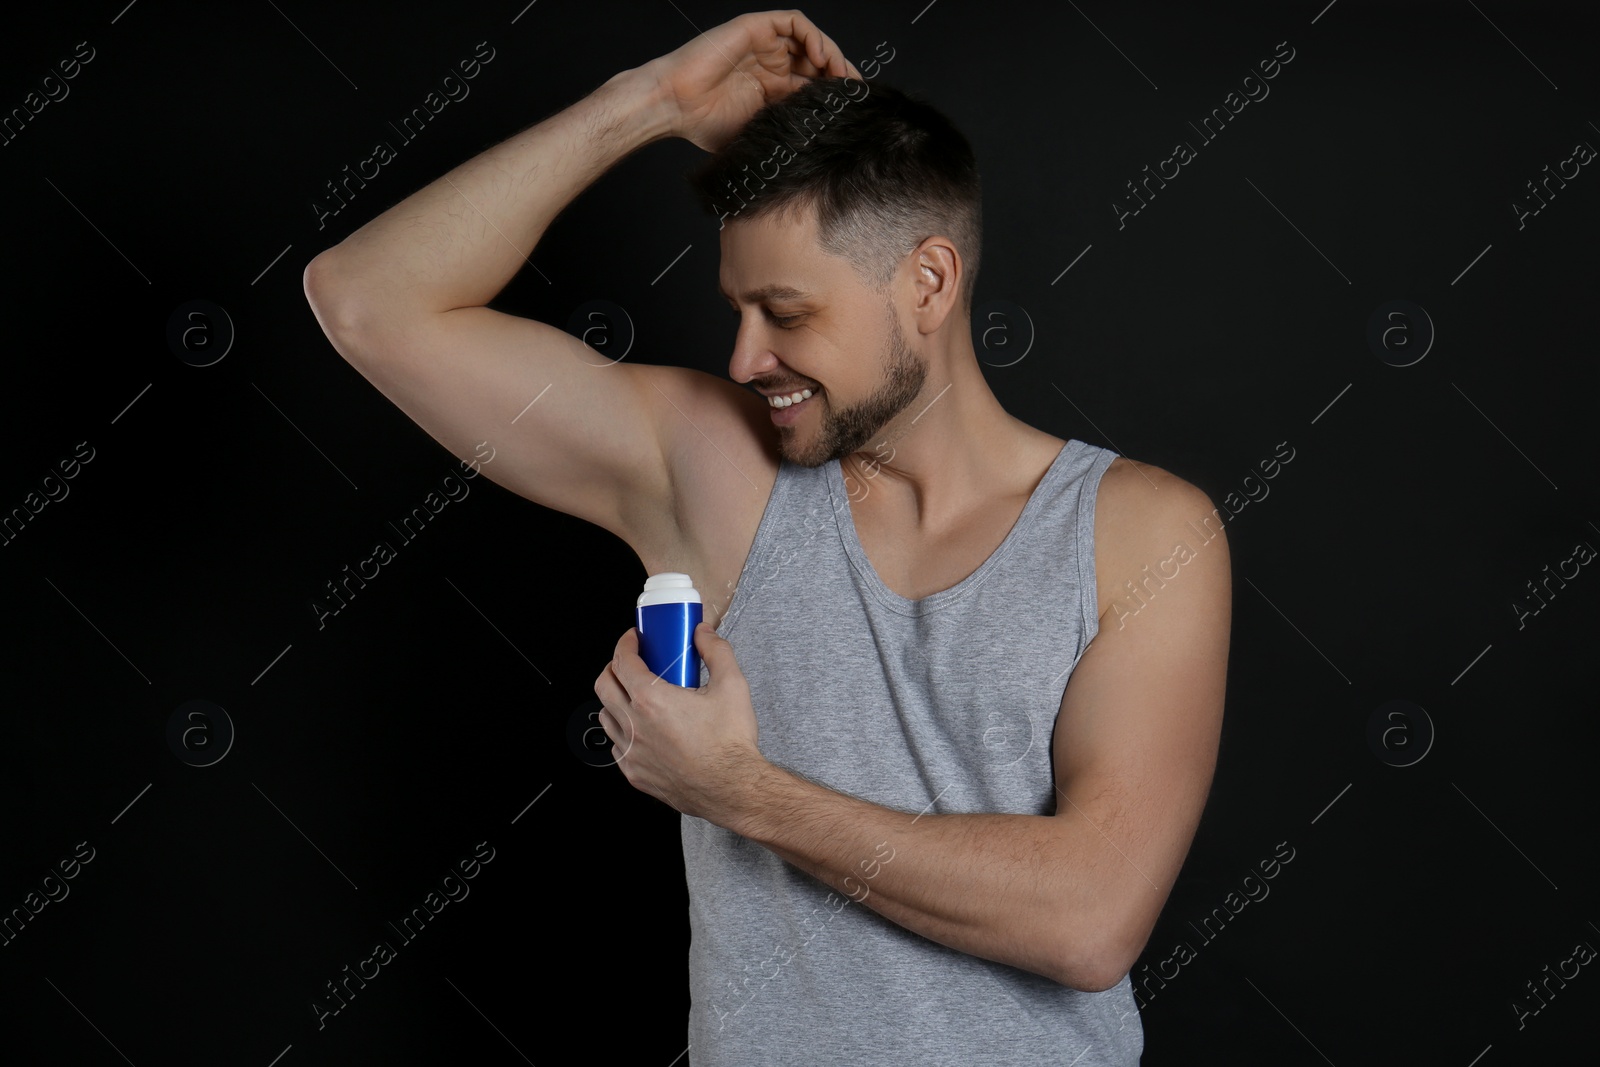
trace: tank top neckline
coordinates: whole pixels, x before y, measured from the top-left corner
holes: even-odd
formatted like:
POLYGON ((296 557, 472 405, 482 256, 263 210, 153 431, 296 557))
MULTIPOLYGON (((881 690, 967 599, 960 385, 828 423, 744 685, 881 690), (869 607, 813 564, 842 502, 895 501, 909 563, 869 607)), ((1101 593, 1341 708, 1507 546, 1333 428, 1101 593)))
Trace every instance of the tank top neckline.
POLYGON ((1068 438, 1035 487, 1005 538, 975 570, 954 585, 919 599, 906 598, 888 587, 867 556, 859 537, 844 480, 840 459, 831 460, 825 465, 826 479, 843 547, 853 566, 863 575, 868 589, 877 600, 898 613, 910 616, 924 616, 963 599, 981 584, 985 577, 1000 564, 1015 542, 1024 535, 1038 511, 1043 507, 1049 490, 1068 464, 1069 457, 1081 448, 1076 438, 1068 438))

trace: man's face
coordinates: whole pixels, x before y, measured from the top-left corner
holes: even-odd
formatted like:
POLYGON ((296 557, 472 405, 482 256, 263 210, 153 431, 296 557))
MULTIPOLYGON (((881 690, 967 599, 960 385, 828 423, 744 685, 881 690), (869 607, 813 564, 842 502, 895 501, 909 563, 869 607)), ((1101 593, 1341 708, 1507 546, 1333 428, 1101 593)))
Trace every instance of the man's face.
POLYGON ((721 290, 737 299, 741 321, 729 369, 730 377, 763 393, 789 395, 809 388, 813 396, 788 407, 771 409, 782 457, 809 468, 868 448, 890 421, 905 411, 920 394, 928 373, 926 359, 907 344, 897 316, 882 295, 867 287, 846 260, 827 255, 816 246, 816 222, 808 210, 803 220, 770 216, 730 223, 722 230, 721 290))

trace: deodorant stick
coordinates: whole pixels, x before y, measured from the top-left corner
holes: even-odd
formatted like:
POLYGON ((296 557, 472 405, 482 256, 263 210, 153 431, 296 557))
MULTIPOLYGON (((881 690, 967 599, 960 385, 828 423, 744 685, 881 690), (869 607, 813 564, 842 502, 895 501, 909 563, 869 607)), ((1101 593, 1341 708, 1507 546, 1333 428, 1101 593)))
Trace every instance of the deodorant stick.
POLYGON ((689 575, 677 572, 665 572, 647 578, 636 608, 640 655, 650 669, 664 680, 683 687, 699 688, 702 662, 693 641, 694 630, 703 619, 703 606, 700 594, 695 590, 689 575))

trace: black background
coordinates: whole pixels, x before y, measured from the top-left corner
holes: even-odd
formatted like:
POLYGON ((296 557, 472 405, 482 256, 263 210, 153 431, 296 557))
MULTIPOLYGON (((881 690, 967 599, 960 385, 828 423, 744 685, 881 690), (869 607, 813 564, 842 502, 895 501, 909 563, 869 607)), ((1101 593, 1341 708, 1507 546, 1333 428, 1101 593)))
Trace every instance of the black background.
MULTIPOLYGON (((685 1051, 687 922, 676 814, 583 760, 569 741, 645 575, 620 540, 480 480, 320 631, 310 602, 457 464, 330 348, 303 298, 300 273, 309 258, 445 170, 741 10, 707 3, 204 4, 116 1, 11 11, 0 39, 0 108, 9 113, 85 40, 95 57, 0 153, 6 269, 0 510, 9 515, 82 440, 95 457, 0 550, 6 704, 0 782, 0 910, 7 914, 83 841, 95 857, 0 953, 7 1058, 84 1064, 552 1062, 599 1053, 665 1067, 685 1051), (320 1031, 309 1004, 483 840, 495 857, 454 903, 320 1031), (323 229, 311 204, 483 40, 495 59, 323 229), (188 767, 167 744, 167 720, 191 698, 221 705, 238 733, 223 761, 188 767), (197 298, 225 307, 237 335, 221 362, 188 366, 165 340, 174 309, 197 298)), ((1594 488, 1593 244, 1600 180, 1587 166, 1520 228, 1511 202, 1581 141, 1600 145, 1592 29, 1582 5, 1488 3, 1203 5, 914 2, 804 9, 859 64, 888 42, 880 80, 924 95, 969 134, 985 177, 987 226, 977 300, 1026 309, 1032 347, 1014 317, 980 349, 994 392, 1021 419, 1171 469, 1222 501, 1286 440, 1296 456, 1230 524, 1236 600, 1226 719, 1214 789, 1187 864, 1133 977, 1145 978, 1185 939, 1199 951, 1145 1006, 1146 1063, 1533 1063, 1587 1051, 1600 983, 1588 966, 1520 1028, 1512 1001, 1583 941, 1597 946, 1593 617, 1600 581, 1587 566, 1519 629, 1526 583, 1600 538, 1594 488), (1121 229, 1111 204, 1284 41, 1295 51, 1269 88, 1121 229), (1399 299, 1425 308, 1438 336, 1421 362, 1395 367, 1365 340, 1374 309, 1399 299), (1282 841, 1296 857, 1211 943, 1191 932, 1282 841), (1398 698, 1425 709, 1435 735, 1425 753, 1420 715, 1377 748, 1366 731, 1376 708, 1398 698)), ((496 306, 559 324, 591 298, 625 307, 637 334, 629 359, 725 371, 734 320, 714 291, 718 240, 681 178, 703 154, 677 140, 648 147, 611 171, 565 212, 496 306)))

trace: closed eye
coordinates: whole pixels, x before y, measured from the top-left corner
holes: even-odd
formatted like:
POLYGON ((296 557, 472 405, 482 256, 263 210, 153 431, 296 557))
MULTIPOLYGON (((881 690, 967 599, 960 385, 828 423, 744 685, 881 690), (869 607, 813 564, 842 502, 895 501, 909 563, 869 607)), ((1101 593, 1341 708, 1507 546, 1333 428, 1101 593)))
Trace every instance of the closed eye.
MULTIPOLYGON (((763 309, 768 319, 782 329, 791 329, 796 328, 792 324, 803 318, 803 314, 798 315, 780 316, 775 314, 769 309, 763 309)), ((738 306, 729 299, 728 304, 731 310, 738 314, 738 306)))

